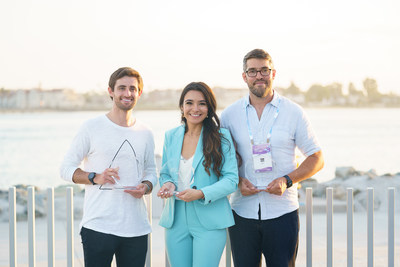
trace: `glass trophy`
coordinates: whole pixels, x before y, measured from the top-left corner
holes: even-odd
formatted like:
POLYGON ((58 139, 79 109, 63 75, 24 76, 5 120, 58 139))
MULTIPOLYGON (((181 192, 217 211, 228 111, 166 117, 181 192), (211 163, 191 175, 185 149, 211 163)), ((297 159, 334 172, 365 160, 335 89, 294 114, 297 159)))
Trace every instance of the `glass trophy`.
POLYGON ((117 150, 109 166, 109 167, 117 170, 120 179, 114 178, 115 184, 107 183, 100 186, 100 190, 135 190, 137 185, 141 182, 142 174, 142 167, 138 158, 135 150, 131 143, 126 139, 117 150))
POLYGON ((259 190, 265 190, 267 187, 266 181, 264 173, 260 172, 256 172, 254 169, 254 165, 252 161, 253 160, 249 161, 246 161, 245 164, 245 177, 243 177, 247 179, 259 190))

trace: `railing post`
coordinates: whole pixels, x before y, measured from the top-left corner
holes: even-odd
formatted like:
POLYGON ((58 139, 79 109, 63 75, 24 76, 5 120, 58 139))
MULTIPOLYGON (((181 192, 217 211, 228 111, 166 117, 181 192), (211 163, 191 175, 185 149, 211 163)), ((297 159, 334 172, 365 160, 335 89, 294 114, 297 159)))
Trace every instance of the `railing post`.
POLYGON ((9 249, 10 267, 16 267, 17 265, 17 248, 16 227, 16 188, 14 187, 10 187, 9 190, 9 249))
POLYGON ((368 231, 367 229, 368 235, 367 239, 368 247, 368 255, 367 257, 368 267, 373 267, 374 265, 374 213, 374 189, 369 187, 367 190, 367 225, 368 231))
POLYGON ((327 218, 327 267, 333 267, 333 190, 331 187, 327 187, 329 188, 326 188, 326 196, 327 206, 326 210, 327 218))
POLYGON ((394 267, 395 257, 394 251, 395 247, 395 188, 391 187, 389 188, 388 189, 388 267, 394 267))
MULTIPOLYGON (((147 267, 151 267, 152 265, 152 235, 153 234, 149 233, 148 238, 148 246, 146 258, 146 262, 145 266, 147 267)), ((149 194, 145 196, 145 199, 147 203, 147 205, 148 219, 151 226, 152 224, 152 194, 149 194)))
POLYGON ((351 188, 347 188, 347 267, 353 267, 353 219, 354 213, 353 215, 354 210, 353 199, 353 189, 351 188))
POLYGON ((306 266, 308 267, 312 267, 312 211, 313 207, 312 204, 312 188, 306 188, 306 266))
POLYGON ((166 267, 170 267, 170 266, 167 254, 165 251, 165 265, 166 267))
POLYGON ((53 267, 55 263, 55 251, 54 247, 55 243, 54 230, 54 187, 53 189, 52 187, 47 189, 47 229, 48 245, 47 243, 48 251, 48 265, 49 267, 53 267))
POLYGON ((29 250, 29 265, 30 267, 34 267, 36 263, 35 252, 35 194, 34 187, 29 185, 28 190, 28 240, 29 246, 28 244, 29 250))
POLYGON ((69 267, 73 267, 74 265, 74 253, 73 255, 74 249, 74 216, 73 195, 73 188, 71 187, 67 187, 66 190, 66 206, 67 234, 67 266, 69 267))
POLYGON ((225 252, 226 263, 226 267, 231 267, 232 263, 231 260, 231 246, 229 232, 230 231, 226 230, 227 236, 225 252))

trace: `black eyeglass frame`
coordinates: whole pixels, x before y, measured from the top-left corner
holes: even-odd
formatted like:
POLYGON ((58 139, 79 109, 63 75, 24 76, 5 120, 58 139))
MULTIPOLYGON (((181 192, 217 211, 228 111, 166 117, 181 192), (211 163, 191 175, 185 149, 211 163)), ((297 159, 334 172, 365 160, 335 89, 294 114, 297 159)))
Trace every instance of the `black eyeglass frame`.
POLYGON ((263 76, 265 77, 270 75, 272 70, 271 68, 262 68, 261 70, 251 69, 245 71, 246 75, 250 77, 256 77, 259 71, 262 77, 263 76), (255 73, 255 75, 249 75, 249 71, 254 71, 255 73), (264 71, 267 71, 267 74, 264 75, 262 72, 264 71))

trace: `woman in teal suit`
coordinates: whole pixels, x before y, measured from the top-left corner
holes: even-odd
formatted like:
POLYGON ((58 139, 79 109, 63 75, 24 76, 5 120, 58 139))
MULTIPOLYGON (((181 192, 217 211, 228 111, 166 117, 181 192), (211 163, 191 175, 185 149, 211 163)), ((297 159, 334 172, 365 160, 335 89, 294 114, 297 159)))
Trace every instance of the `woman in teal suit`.
POLYGON ((160 219, 160 225, 166 228, 165 234, 167 255, 172 267, 205 266, 209 267, 218 266, 226 241, 226 228, 233 225, 234 221, 230 205, 227 196, 237 189, 238 177, 237 164, 233 142, 228 130, 220 128, 219 118, 216 114, 216 101, 212 90, 203 82, 188 84, 183 90, 180 98, 179 105, 182 114, 181 118, 183 125, 166 132, 165 136, 162 161, 162 168, 160 172, 160 182, 161 188, 157 195, 167 199, 166 204, 160 219))

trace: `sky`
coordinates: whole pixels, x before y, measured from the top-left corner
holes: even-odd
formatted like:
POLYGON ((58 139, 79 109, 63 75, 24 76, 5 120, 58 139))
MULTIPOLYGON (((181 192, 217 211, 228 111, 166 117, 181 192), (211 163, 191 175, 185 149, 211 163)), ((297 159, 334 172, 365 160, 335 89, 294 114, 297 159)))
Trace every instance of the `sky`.
POLYGON ((108 80, 112 72, 123 66, 129 66, 139 71, 144 79, 144 90, 165 89, 178 89, 193 81, 202 81, 213 87, 246 88, 242 78, 242 59, 247 52, 255 48, 262 48, 272 56, 277 72, 274 86, 288 87, 292 81, 305 92, 313 84, 326 85, 335 82, 341 83, 345 93, 350 81, 361 91, 362 81, 367 77, 375 79, 381 92, 400 94, 400 87, 398 83, 400 55, 400 0, 338 0, 334 1, 316 0, 249 1, 223 0, 204 0, 200 1, 180 0, 155 0, 141 1, 115 0, 111 1, 95 0, 0 0, 0 88, 11 89, 41 88, 45 89, 68 88, 80 91, 103 91, 107 89, 108 80))

